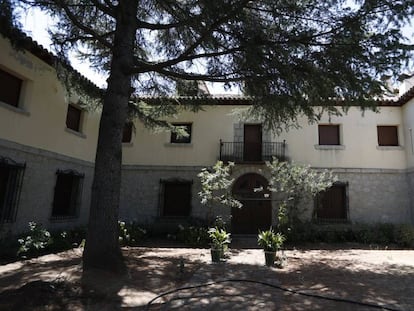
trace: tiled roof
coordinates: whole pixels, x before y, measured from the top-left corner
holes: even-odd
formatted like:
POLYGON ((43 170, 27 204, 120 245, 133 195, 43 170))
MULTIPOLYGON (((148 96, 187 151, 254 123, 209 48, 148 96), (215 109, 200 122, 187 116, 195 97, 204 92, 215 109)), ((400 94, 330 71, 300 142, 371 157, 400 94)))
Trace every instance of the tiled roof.
POLYGON ((399 104, 401 106, 408 102, 409 101, 413 98, 414 98, 414 87, 413 87, 408 90, 408 91, 401 95, 397 101, 399 104))
POLYGON ((139 96, 138 99, 149 102, 155 104, 167 101, 171 102, 175 102, 183 104, 191 104, 189 103, 204 105, 251 105, 254 98, 249 96, 237 95, 211 95, 189 96, 166 96, 162 97, 154 96, 139 96))
POLYGON ((57 62, 75 75, 78 80, 83 82, 99 91, 100 90, 92 81, 88 79, 71 66, 69 62, 68 62, 63 59, 56 56, 23 32, 15 27, 11 29, 7 26, 5 21, 0 18, 0 32, 4 37, 13 39, 12 44, 18 49, 22 49, 26 50, 46 63, 51 66, 55 66, 56 62, 57 62))

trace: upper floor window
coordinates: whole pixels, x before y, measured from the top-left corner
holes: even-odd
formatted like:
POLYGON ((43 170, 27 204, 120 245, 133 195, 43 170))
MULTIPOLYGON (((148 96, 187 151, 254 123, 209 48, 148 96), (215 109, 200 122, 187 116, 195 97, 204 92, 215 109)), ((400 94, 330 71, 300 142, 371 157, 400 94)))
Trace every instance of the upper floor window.
POLYGON ((191 143, 192 128, 192 124, 190 123, 177 123, 173 124, 175 127, 179 127, 183 129, 186 133, 188 135, 179 135, 178 133, 172 132, 171 133, 171 137, 170 142, 173 143, 187 143, 187 144, 191 143))
POLYGON ((75 171, 70 170, 64 171, 58 170, 54 194, 52 214, 52 218, 69 217, 77 217, 81 199, 82 187, 82 182, 85 174, 81 174, 75 171))
POLYGON ((378 142, 378 146, 399 146, 398 135, 398 127, 396 126, 377 126, 378 142))
POLYGON ((19 107, 19 102, 22 85, 23 81, 11 74, 0 69, 0 102, 16 107, 19 107))
POLYGON ((123 129, 122 142, 125 143, 130 143, 132 138, 132 134, 133 124, 132 122, 126 122, 123 129))
POLYGON ((333 125, 329 124, 331 125, 318 125, 319 145, 340 145, 340 126, 338 125, 333 125))
POLYGON ((82 109, 75 106, 71 104, 68 105, 66 120, 66 126, 67 128, 77 132, 81 132, 81 123, 82 113, 82 109))
POLYGON ((0 157, 0 223, 10 223, 15 221, 20 193, 21 188, 23 179, 25 164, 19 164, 8 158, 0 157))

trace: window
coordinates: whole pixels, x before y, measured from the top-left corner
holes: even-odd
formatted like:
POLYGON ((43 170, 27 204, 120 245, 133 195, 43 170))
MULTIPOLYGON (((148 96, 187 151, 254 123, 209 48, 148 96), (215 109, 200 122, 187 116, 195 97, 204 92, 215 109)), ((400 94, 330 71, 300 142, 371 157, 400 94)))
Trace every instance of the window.
POLYGON ((66 119, 66 127, 74 131, 79 132, 81 131, 81 122, 82 110, 79 108, 73 105, 69 104, 68 107, 66 119))
POLYGON ((171 217, 185 217, 190 216, 191 210, 191 193, 192 181, 161 181, 162 195, 162 210, 161 212, 162 216, 171 217))
POLYGON ((20 94, 23 81, 20 79, 0 69, 0 102, 16 107, 18 107, 19 103, 20 94))
POLYGON ((340 145, 339 125, 318 125, 319 141, 319 145, 340 145))
POLYGON ((398 137, 398 127, 396 126, 377 126, 378 141, 378 145, 381 146, 399 146, 398 137))
POLYGON ((183 136, 181 136, 176 133, 172 132, 171 133, 171 138, 170 142, 173 143, 191 143, 191 136, 192 124, 186 123, 175 123, 177 124, 172 124, 176 127, 180 127, 189 135, 183 136))
POLYGON ((335 183, 332 187, 321 193, 317 196, 316 201, 316 219, 323 221, 343 221, 347 220, 347 193, 346 195, 347 184, 343 183, 335 183))
POLYGON ((72 170, 62 171, 58 169, 54 196, 52 214, 52 218, 77 217, 81 199, 82 188, 82 184, 84 175, 72 170))
POLYGON ((20 194, 25 166, 25 164, 19 164, 8 158, 0 157, 0 223, 10 223, 15 221, 20 194))
POLYGON ((125 124, 123 130, 122 142, 125 143, 130 143, 132 138, 132 130, 133 126, 132 122, 129 122, 125 124))

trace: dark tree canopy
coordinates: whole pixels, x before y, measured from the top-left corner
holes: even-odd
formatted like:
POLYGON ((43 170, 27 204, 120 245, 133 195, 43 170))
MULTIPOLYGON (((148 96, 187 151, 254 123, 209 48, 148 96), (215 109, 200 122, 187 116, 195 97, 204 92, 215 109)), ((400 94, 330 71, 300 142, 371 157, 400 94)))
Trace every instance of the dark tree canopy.
MULTIPOLYGON (((175 79, 221 82, 243 89, 243 93, 257 97, 257 108, 264 106, 274 123, 284 120, 294 119, 298 112, 304 112, 312 118, 314 109, 309 109, 310 104, 332 105, 331 99, 342 99, 356 101, 362 105, 370 99, 383 93, 382 75, 397 75, 411 54, 412 47, 402 43, 401 27, 413 17, 414 0, 389 1, 385 0, 335 0, 321 1, 313 0, 285 1, 263 0, 258 1, 236 0, 215 1, 207 0, 162 0, 138 1, 135 24, 130 26, 135 29, 134 48, 134 65, 124 70, 133 76, 135 93, 156 95, 173 93, 175 79)), ((91 1, 23 0, 32 5, 39 5, 58 18, 58 24, 52 31, 54 41, 61 52, 78 49, 84 57, 90 60, 98 70, 109 71, 113 53, 116 25, 121 19, 118 1, 91 1)))
POLYGON ((62 56, 77 49, 96 69, 109 73, 108 86, 105 92, 96 160, 89 229, 84 256, 84 268, 112 266, 116 270, 121 267, 116 225, 118 213, 121 166, 121 143, 122 129, 128 114, 128 103, 133 95, 166 95, 174 93, 176 80, 221 82, 241 89, 247 95, 254 96, 253 114, 264 116, 268 126, 278 129, 280 125, 296 119, 296 115, 304 113, 311 119, 315 117, 314 105, 321 105, 332 111, 334 103, 366 105, 385 90, 380 78, 384 75, 397 75, 412 55, 412 46, 404 44, 400 28, 414 16, 414 0, 258 0, 254 1, 244 0, 119 0, 8 0, 13 3, 39 7, 56 17, 57 25, 51 30, 52 38, 62 56))

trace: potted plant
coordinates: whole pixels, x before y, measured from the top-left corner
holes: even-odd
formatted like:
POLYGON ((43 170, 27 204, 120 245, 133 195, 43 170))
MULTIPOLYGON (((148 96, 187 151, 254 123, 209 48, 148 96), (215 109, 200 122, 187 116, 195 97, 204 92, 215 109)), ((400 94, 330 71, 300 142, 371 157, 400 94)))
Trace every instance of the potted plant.
POLYGON ((219 262, 223 257, 224 259, 224 253, 227 248, 228 245, 231 241, 230 237, 230 233, 227 233, 225 229, 220 229, 216 227, 209 229, 208 233, 211 240, 211 257, 213 262, 219 262))
POLYGON ((270 228, 269 230, 263 231, 259 231, 258 240, 258 245, 263 248, 265 255, 266 266, 272 266, 274 263, 276 256, 276 252, 280 249, 283 244, 285 240, 285 238, 282 234, 278 232, 276 233, 270 228))

